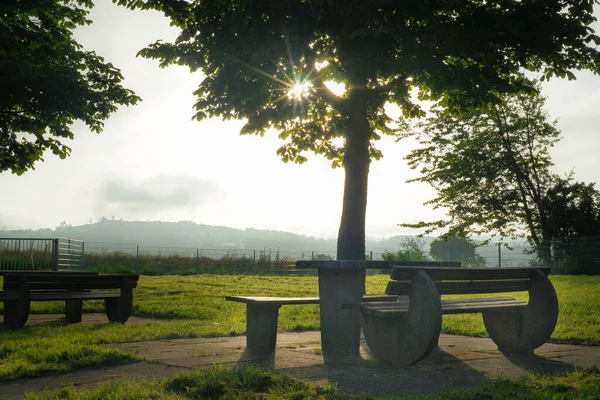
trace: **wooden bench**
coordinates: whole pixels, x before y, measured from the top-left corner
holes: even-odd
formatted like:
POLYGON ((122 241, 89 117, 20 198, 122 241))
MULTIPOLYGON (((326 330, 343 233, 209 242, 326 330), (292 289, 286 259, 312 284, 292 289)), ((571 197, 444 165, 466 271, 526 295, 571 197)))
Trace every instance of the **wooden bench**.
MULTIPOLYGON (((276 346, 278 315, 279 308, 283 305, 316 304, 320 303, 319 297, 263 297, 241 296, 226 296, 226 301, 232 301, 246 304, 246 325, 247 349, 251 351, 260 351, 273 352, 276 346)), ((398 296, 388 295, 363 295, 363 301, 367 302, 374 301, 383 302, 396 300, 398 296)))
POLYGON ((395 302, 365 302, 349 306, 361 310, 364 335, 368 345, 375 356, 387 363, 402 365, 411 365, 423 359, 436 347, 441 330, 442 314, 481 313, 488 334, 502 352, 513 353, 531 353, 549 339, 556 325, 558 314, 558 301, 553 285, 547 277, 550 268, 444 268, 404 267, 393 269, 386 291, 388 295, 410 296, 395 302), (442 300, 440 295, 461 294, 487 294, 528 291, 530 299, 526 302, 506 296, 468 298, 442 300))
POLYGON ((133 290, 137 285, 139 275, 100 275, 96 273, 78 272, 2 272, 3 280, 3 290, 0 294, 0 299, 4 304, 4 324, 13 329, 24 326, 29 316, 31 301, 65 301, 66 315, 66 321, 70 323, 80 322, 82 317, 82 300, 104 300, 106 314, 110 322, 126 322, 131 313, 133 298, 133 290))

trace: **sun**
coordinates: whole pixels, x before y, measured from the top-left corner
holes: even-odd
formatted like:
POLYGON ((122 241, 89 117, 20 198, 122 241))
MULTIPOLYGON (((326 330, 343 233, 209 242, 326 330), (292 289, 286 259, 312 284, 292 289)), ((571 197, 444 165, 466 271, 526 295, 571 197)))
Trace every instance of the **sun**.
POLYGON ((288 90, 287 94, 288 98, 295 100, 301 100, 309 96, 312 85, 311 81, 306 81, 302 82, 297 82, 288 90))

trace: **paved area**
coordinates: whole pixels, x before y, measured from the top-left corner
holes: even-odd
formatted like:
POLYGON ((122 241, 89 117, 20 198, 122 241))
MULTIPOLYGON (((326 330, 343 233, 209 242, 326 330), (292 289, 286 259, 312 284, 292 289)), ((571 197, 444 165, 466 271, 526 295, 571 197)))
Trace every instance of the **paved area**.
MULTIPOLYGON (((529 357, 508 357, 498 351, 490 339, 445 335, 440 336, 439 348, 423 361, 411 368, 400 368, 383 365, 372 358, 366 345, 362 342, 360 359, 324 364, 320 351, 320 332, 301 332, 296 333, 283 333, 279 335, 276 354, 271 359, 260 354, 249 354, 245 349, 245 336, 230 337, 179 339, 124 343, 107 345, 125 349, 142 357, 145 361, 125 365, 84 370, 75 372, 9 382, 0 384, 0 399, 22 399, 25 392, 72 385, 79 388, 91 388, 101 382, 118 377, 127 377, 134 379, 170 377, 178 372, 198 368, 209 368, 218 363, 228 368, 249 365, 259 365, 306 378, 314 382, 336 382, 340 391, 346 393, 358 393, 365 392, 382 395, 417 392, 431 392, 442 388, 467 388, 474 387, 494 377, 514 378, 530 372, 556 374, 600 363, 600 347, 548 343, 536 350, 536 355, 529 357)), ((84 323, 101 322, 103 315, 85 315, 84 323)), ((32 323, 60 323, 56 317, 46 316, 46 320, 32 323)), ((143 323, 145 319, 135 318, 129 322, 143 323)))

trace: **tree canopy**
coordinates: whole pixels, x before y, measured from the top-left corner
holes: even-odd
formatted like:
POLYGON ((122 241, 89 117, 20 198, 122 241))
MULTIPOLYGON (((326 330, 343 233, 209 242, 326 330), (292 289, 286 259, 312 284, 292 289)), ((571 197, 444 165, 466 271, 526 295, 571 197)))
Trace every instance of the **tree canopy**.
MULTIPOLYGON (((323 155, 345 170, 345 185, 338 244, 338 259, 364 259, 368 173, 371 159, 382 157, 373 143, 383 134, 394 133, 384 107, 387 103, 399 104, 404 119, 422 116, 423 111, 413 97, 413 89, 417 90, 419 99, 436 99, 450 112, 457 114, 498 99, 501 94, 534 90, 522 71, 539 71, 547 78, 554 75, 573 78, 572 70, 585 69, 600 72, 600 54, 594 44, 600 43, 590 26, 593 21, 593 2, 576 0, 490 2, 479 0, 450 1, 416 0, 401 2, 390 0, 267 0, 263 1, 171 0, 113 0, 131 8, 155 9, 163 12, 181 32, 173 43, 157 42, 140 51, 141 56, 159 60, 163 67, 172 64, 188 66, 191 71, 201 70, 205 76, 194 93, 197 97, 195 119, 217 117, 247 120, 240 133, 262 135, 269 129, 275 129, 284 142, 278 152, 284 161, 305 162, 307 150, 323 155), (334 93, 331 83, 344 86, 343 93, 334 93)), ((318 203, 318 194, 310 194, 306 204, 318 203)))
POLYGON ((102 132, 103 122, 121 105, 135 104, 140 99, 131 91, 121 86, 122 77, 119 70, 92 51, 86 51, 73 39, 73 28, 91 23, 86 17, 93 4, 91 0, 47 0, 31 1, 7 0, 0 3, 0 172, 7 171, 19 174, 33 168, 36 162, 42 160, 46 149, 63 159, 71 152, 64 140, 74 138, 71 126, 75 120, 81 120, 94 132, 102 132))
POLYGON ((446 219, 402 225, 417 228, 425 228, 425 234, 441 228, 445 232, 443 237, 448 238, 485 234, 497 234, 504 237, 526 236, 539 247, 542 240, 547 242, 558 236, 586 236, 598 231, 598 216, 600 212, 600 195, 592 185, 573 181, 572 175, 563 178, 552 172, 552 162, 549 150, 560 140, 560 133, 544 111, 544 99, 540 94, 506 96, 502 104, 493 104, 467 115, 459 117, 450 116, 441 109, 434 110, 433 115, 417 125, 415 132, 421 139, 421 147, 414 150, 407 156, 410 167, 420 170, 421 176, 413 180, 430 183, 436 191, 436 197, 428 202, 436 208, 444 208, 449 211, 446 219))

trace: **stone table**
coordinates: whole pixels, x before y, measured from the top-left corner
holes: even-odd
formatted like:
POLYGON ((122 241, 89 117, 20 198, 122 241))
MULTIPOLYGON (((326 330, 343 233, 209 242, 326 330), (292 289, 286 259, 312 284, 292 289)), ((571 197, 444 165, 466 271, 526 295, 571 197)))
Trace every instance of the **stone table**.
POLYGON ((353 304, 361 302, 365 291, 365 281, 366 269, 390 269, 395 266, 435 266, 460 267, 460 262, 410 261, 380 261, 346 260, 311 261, 296 261, 296 268, 316 268, 318 272, 320 311, 321 340, 323 357, 325 362, 356 356, 359 356, 361 325, 361 314, 355 310, 342 308, 342 304, 353 304))
POLYGON ((350 356, 359 356, 361 325, 361 316, 356 310, 342 309, 342 304, 351 304, 361 302, 365 291, 365 280, 366 268, 391 268, 390 263, 383 262, 345 260, 341 261, 297 261, 296 268, 317 268, 318 274, 320 305, 320 318, 322 351, 325 362, 350 356))

